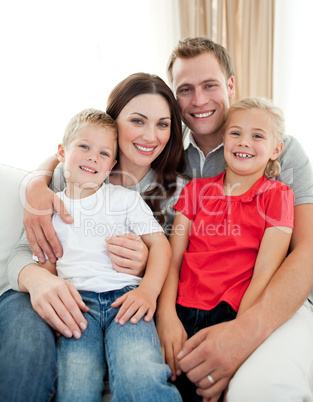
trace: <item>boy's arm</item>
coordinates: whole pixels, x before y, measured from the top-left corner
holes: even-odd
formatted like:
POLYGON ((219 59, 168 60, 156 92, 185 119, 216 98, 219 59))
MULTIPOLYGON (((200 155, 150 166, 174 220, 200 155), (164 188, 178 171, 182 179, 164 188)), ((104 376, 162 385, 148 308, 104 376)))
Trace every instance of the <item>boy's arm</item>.
POLYGON ((241 301, 237 316, 238 316, 252 306, 267 286, 272 277, 284 260, 287 254, 290 243, 292 233, 292 229, 288 227, 270 227, 265 230, 261 243, 255 265, 252 278, 250 283, 241 301))
POLYGON ((172 231, 169 239, 172 250, 172 257, 169 272, 158 300, 156 316, 156 324, 158 333, 160 340, 162 352, 164 359, 171 369, 171 380, 174 381, 177 375, 181 374, 176 357, 187 338, 187 334, 183 326, 176 313, 176 303, 178 291, 178 285, 181 267, 183 261, 184 253, 187 249, 189 241, 189 235, 192 222, 183 214, 176 212, 172 231))
POLYGON ((146 270, 145 274, 138 288, 127 293, 115 301, 111 306, 115 308, 121 306, 121 307, 116 317, 115 321, 123 325, 131 318, 131 322, 135 324, 145 315, 145 321, 150 321, 153 317, 155 311, 157 298, 161 290, 167 274, 171 257, 171 249, 168 241, 163 232, 157 232, 155 233, 142 235, 142 239, 148 248, 149 249, 149 253, 146 270))
POLYGON ((41 267, 47 270, 53 275, 57 275, 56 264, 51 262, 50 260, 46 260, 43 264, 40 264, 41 267))

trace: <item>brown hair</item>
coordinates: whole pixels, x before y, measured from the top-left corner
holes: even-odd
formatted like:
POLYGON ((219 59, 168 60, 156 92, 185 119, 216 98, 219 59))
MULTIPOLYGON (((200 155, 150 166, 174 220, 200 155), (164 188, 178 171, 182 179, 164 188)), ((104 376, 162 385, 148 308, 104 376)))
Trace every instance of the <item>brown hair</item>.
POLYGON ((167 69, 168 78, 170 83, 173 84, 173 78, 172 71, 174 62, 178 58, 186 59, 194 57, 204 53, 211 53, 215 55, 221 66, 225 76, 226 80, 233 76, 234 76, 234 72, 230 55, 227 51, 222 45, 218 44, 207 38, 203 37, 197 37, 193 38, 187 38, 183 40, 180 40, 178 44, 174 49, 169 59, 167 69))
POLYGON ((156 186, 152 189, 145 192, 142 196, 150 207, 157 218, 160 224, 164 224, 164 217, 160 209, 160 202, 165 192, 165 196, 169 197, 175 192, 176 188, 177 172, 183 172, 185 167, 185 163, 183 147, 182 134, 181 114, 175 98, 172 91, 164 81, 159 76, 143 73, 137 73, 129 76, 114 87, 108 98, 106 111, 115 121, 123 109, 134 97, 144 94, 160 94, 167 102, 171 112, 171 125, 170 138, 161 154, 152 162, 151 166, 156 173, 157 177, 156 186))
MULTIPOLYGON (((282 142, 285 131, 285 122, 283 113, 281 109, 273 104, 271 100, 263 97, 249 97, 241 100, 235 103, 227 110, 225 119, 224 128, 226 127, 231 116, 235 111, 240 110, 258 109, 264 111, 268 114, 271 119, 272 123, 272 127, 275 143, 282 142)), ((281 167, 279 156, 276 160, 269 160, 265 169, 264 174, 267 178, 276 177, 280 174, 281 167)))

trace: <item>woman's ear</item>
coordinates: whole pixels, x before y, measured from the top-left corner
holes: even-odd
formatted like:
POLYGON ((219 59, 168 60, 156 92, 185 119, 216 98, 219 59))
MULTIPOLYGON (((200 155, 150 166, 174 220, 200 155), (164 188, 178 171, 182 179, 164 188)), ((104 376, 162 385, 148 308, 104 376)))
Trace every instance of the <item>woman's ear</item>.
POLYGON ((283 145, 284 146, 283 142, 278 142, 276 145, 272 155, 270 159, 271 160, 276 160, 280 155, 283 149, 283 145))
POLYGON ((58 147, 57 157, 60 162, 64 162, 65 160, 65 150, 63 145, 61 144, 59 144, 58 147))

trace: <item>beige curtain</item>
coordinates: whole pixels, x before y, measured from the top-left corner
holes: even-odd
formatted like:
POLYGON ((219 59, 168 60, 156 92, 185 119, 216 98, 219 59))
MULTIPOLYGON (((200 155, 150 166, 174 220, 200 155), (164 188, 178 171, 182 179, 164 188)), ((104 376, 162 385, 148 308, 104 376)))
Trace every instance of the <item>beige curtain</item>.
POLYGON ((272 98, 273 52, 274 12, 274 0, 179 0, 180 27, 181 39, 196 36, 205 36, 221 44, 227 48, 233 60, 236 82, 236 100, 248 96, 264 96, 272 98))

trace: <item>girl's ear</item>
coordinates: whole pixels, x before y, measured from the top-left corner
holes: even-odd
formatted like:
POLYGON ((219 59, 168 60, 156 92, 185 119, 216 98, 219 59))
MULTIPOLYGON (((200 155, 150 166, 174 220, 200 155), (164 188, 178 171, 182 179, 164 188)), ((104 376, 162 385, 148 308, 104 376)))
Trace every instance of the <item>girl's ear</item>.
POLYGON ((283 149, 284 144, 282 143, 284 142, 280 142, 278 143, 277 143, 272 155, 270 159, 271 160, 276 160, 280 155, 283 149))
POLYGON ((61 144, 59 144, 58 147, 57 157, 60 162, 64 162, 65 160, 65 150, 63 145, 61 144))

